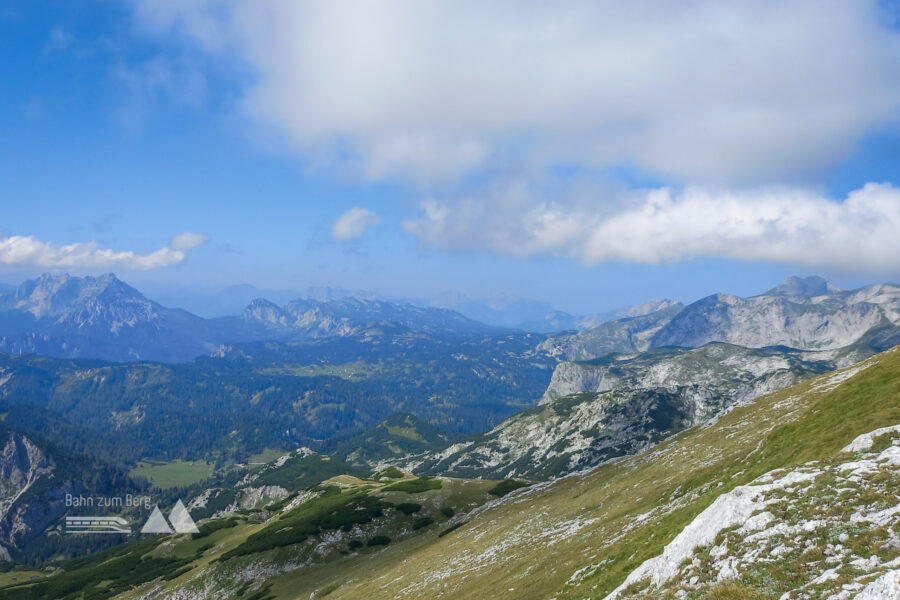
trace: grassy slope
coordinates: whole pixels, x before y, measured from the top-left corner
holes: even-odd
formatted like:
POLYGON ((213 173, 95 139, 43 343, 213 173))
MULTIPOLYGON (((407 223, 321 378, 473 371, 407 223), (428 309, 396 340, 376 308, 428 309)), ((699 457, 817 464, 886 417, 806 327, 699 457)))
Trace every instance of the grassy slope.
MULTIPOLYGON (((686 432, 637 457, 513 495, 474 518, 469 524, 442 538, 414 539, 351 569, 334 571, 327 598, 364 598, 368 600, 395 598, 567 598, 602 597, 644 560, 660 553, 664 545, 720 494, 773 469, 798 465, 810 460, 832 456, 857 435, 884 426, 900 423, 900 350, 883 353, 864 363, 869 367, 836 386, 838 380, 856 367, 820 377, 733 410, 711 427, 686 432)), ((275 577, 272 590, 281 598, 308 598, 311 591, 323 592, 324 579, 307 577, 303 570, 275 577)))
MULTIPOLYGON (((30 585, 28 579, 0 580, 0 598, 39 600, 77 599, 83 591, 86 598, 126 597, 137 598, 152 592, 161 598, 191 582, 200 574, 207 576, 200 586, 210 583, 214 589, 207 598, 231 597, 243 583, 254 584, 260 575, 241 576, 259 564, 265 564, 263 572, 277 572, 284 564, 296 562, 302 551, 306 553, 301 560, 312 558, 313 566, 304 569, 305 577, 325 585, 341 572, 351 571, 376 556, 393 552, 397 541, 410 537, 427 538, 445 529, 450 519, 441 511, 451 508, 457 513, 463 513, 491 499, 490 490, 497 482, 441 479, 438 486, 415 486, 412 492, 386 490, 398 480, 374 481, 343 475, 329 480, 323 485, 331 491, 288 512, 275 512, 264 522, 247 515, 200 523, 201 535, 144 536, 102 553, 61 563, 62 568, 51 575, 51 570, 34 574, 47 578, 43 584, 30 585), (324 548, 318 539, 308 539, 303 551, 297 546, 283 548, 275 538, 286 528, 298 528, 306 518, 314 517, 322 528, 324 537, 333 537, 343 523, 359 522, 350 511, 339 512, 341 506, 353 507, 353 500, 367 498, 379 502, 386 513, 361 530, 356 528, 318 557, 312 557, 310 550, 324 548), (364 545, 377 535, 387 535, 391 541, 387 546, 364 545), (243 555, 248 543, 266 550, 243 555), (362 547, 355 550, 348 544, 350 539, 360 539, 362 547), (237 557, 220 563, 225 555, 237 557), (420 524, 424 517, 430 518, 428 523, 420 524)), ((258 590, 245 591, 247 597, 257 600, 254 595, 258 590)), ((405 482, 415 482, 419 479, 406 476, 405 482)))
MULTIPOLYGON (((459 515, 492 499, 490 492, 497 481, 463 480, 442 478, 438 489, 433 486, 412 486, 413 491, 390 491, 398 480, 372 481, 349 476, 339 476, 326 481, 323 486, 338 485, 343 489, 342 497, 359 497, 367 493, 396 507, 406 503, 417 505, 411 515, 402 515, 392 508, 386 510, 388 517, 375 524, 377 533, 389 536, 392 541, 387 546, 365 547, 345 555, 330 550, 327 558, 302 569, 303 583, 322 590, 345 573, 359 570, 385 556, 406 555, 443 531, 452 521, 441 509, 451 508, 459 515), (416 536, 411 530, 412 525, 425 516, 432 518, 433 523, 423 526, 416 536)), ((266 541, 286 527, 295 526, 295 520, 311 513, 323 514, 320 509, 339 499, 332 495, 304 504, 288 513, 276 514, 266 522, 260 523, 239 518, 237 526, 219 530, 197 540, 185 535, 160 538, 160 544, 144 557, 193 559, 186 565, 193 570, 170 580, 143 584, 119 598, 139 598, 161 586, 160 599, 188 584, 200 574, 208 575, 209 580, 233 591, 235 575, 262 563, 276 572, 282 565, 296 561, 301 554, 295 547, 270 549, 264 552, 230 559, 223 564, 215 562, 228 553, 239 554, 249 538, 266 541)), ((346 550, 348 539, 371 539, 372 533, 362 535, 356 530, 337 548, 346 550)), ((263 595, 292 596, 294 589, 278 587, 263 595)), ((223 597, 222 586, 209 597, 223 597)), ((407 477, 403 482, 415 482, 419 480, 407 477)))

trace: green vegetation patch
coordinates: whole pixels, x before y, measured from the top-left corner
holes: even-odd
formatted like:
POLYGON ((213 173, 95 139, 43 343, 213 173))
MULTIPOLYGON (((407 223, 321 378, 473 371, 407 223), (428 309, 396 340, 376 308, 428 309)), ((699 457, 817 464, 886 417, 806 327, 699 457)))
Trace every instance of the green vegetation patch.
POLYGON ((246 541, 230 551, 222 555, 221 560, 265 551, 280 547, 302 543, 309 538, 327 531, 341 530, 350 531, 354 525, 369 523, 375 518, 383 515, 383 511, 393 505, 378 498, 371 496, 364 490, 357 490, 327 495, 301 505, 256 533, 249 536, 246 541))
POLYGON ((422 507, 422 504, 405 502, 397 505, 396 506, 397 509, 407 515, 411 515, 412 514, 420 511, 422 507))
POLYGON ((199 533, 192 534, 193 539, 199 539, 208 536, 217 531, 224 529, 235 527, 241 522, 239 518, 233 517, 222 519, 217 519, 205 522, 198 525, 199 533))
POLYGON ((391 466, 377 473, 375 476, 376 479, 384 477, 392 479, 401 479, 404 477, 404 473, 397 467, 391 466))
POLYGON ((16 600, 66 600, 80 598, 102 599, 109 598, 141 584, 158 578, 171 579, 187 571, 192 558, 168 558, 150 557, 146 554, 160 542, 156 537, 128 543, 100 553, 62 563, 63 571, 38 583, 10 587, 3 590, 2 598, 16 600))
POLYGON ((370 365, 363 361, 360 360, 341 364, 282 365, 259 369, 259 374, 270 375, 284 375, 296 377, 307 377, 330 376, 338 377, 350 381, 364 379, 379 371, 378 365, 370 365))
POLYGON ((143 478, 150 482, 153 486, 161 489, 190 486, 201 482, 211 477, 215 470, 213 465, 204 461, 189 461, 177 460, 169 462, 164 462, 149 460, 143 460, 129 472, 132 477, 143 478))
POLYGON ((489 490, 490 494, 498 497, 502 497, 514 490, 529 486, 529 483, 513 479, 505 479, 489 490))
POLYGON ((289 459, 280 467, 261 473, 255 482, 256 485, 276 485, 292 491, 304 489, 336 476, 346 474, 361 477, 367 475, 363 471, 335 458, 319 454, 312 454, 305 456, 296 456, 289 459))
POLYGON ((285 449, 269 448, 267 447, 261 452, 248 457, 246 462, 251 465, 256 464, 263 464, 272 462, 279 458, 287 453, 285 449))
POLYGON ((390 542, 390 538, 386 536, 382 535, 376 535, 367 542, 367 546, 371 547, 376 546, 387 546, 390 542))
POLYGON ((382 488, 382 491, 398 491, 412 494, 425 492, 431 490, 441 489, 442 485, 440 481, 434 478, 428 477, 422 477, 412 480, 408 480, 395 483, 382 488))

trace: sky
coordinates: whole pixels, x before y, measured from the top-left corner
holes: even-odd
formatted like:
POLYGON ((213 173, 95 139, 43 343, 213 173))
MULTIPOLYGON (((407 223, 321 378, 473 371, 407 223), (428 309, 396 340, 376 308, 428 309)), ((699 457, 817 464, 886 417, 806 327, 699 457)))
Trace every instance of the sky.
POLYGON ((900 279, 900 10, 896 2, 811 0, 665 1, 411 1, 170 0, 0 1, 0 281, 14 283, 43 272, 114 273, 140 288, 203 289, 246 283, 273 290, 328 286, 372 290, 389 297, 429 297, 451 289, 475 297, 509 294, 540 300, 578 315, 663 297, 690 301, 715 292, 758 294, 791 274, 822 274, 843 287, 900 279))

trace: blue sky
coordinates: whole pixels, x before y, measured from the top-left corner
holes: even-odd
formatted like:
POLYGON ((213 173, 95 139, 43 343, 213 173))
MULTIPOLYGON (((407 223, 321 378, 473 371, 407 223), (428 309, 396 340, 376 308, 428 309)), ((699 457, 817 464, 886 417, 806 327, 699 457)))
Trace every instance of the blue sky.
POLYGON ((691 300, 719 290, 748 295, 762 291, 790 274, 822 273, 845 287, 900 277, 900 82, 900 41, 893 3, 789 2, 688 3, 676 10, 665 2, 641 1, 628 8, 605 2, 524 3, 321 3, 196 1, 109 2, 0 2, 0 207, 0 279, 11 283, 44 271, 113 272, 136 285, 211 286, 247 283, 272 289, 329 285, 371 290, 397 297, 422 297, 456 289, 476 298, 504 292, 546 301, 574 313, 595 312, 660 296, 691 300))

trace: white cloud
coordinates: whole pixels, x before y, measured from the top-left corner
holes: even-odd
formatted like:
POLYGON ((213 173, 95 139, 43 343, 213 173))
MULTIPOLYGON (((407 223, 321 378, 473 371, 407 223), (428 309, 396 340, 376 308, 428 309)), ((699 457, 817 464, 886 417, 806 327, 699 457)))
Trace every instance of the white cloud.
POLYGON ((95 242, 77 243, 59 246, 39 240, 33 236, 12 236, 0 239, 0 264, 9 265, 24 265, 51 268, 106 268, 111 267, 138 270, 146 270, 164 267, 182 262, 186 257, 186 251, 205 241, 205 236, 186 232, 174 237, 170 245, 146 254, 141 254, 130 251, 117 251, 101 247, 95 242))
POLYGON ((707 257, 762 261, 895 274, 900 268, 900 189, 886 184, 868 184, 839 201, 799 188, 770 188, 733 191, 704 187, 690 187, 679 193, 667 188, 625 193, 611 203, 610 198, 597 198, 593 207, 577 194, 556 202, 541 202, 542 194, 518 183, 491 190, 491 198, 472 197, 442 203, 432 199, 423 203, 420 217, 403 223, 424 244, 446 249, 480 249, 516 256, 543 254, 574 257, 589 265, 603 261, 625 261, 651 264, 707 257))
POLYGON ((377 226, 381 222, 381 217, 377 214, 367 209, 358 207, 354 207, 347 211, 338 218, 333 225, 332 230, 332 235, 335 240, 340 241, 347 241, 358 238, 363 235, 366 229, 377 226))
POLYGON ((672 2, 668 0, 570 0, 566 2, 499 0, 494 2, 393 0, 318 1, 262 0, 250 3, 234 0, 142 0, 137 3, 137 21, 144 31, 166 36, 177 31, 203 52, 226 57, 217 64, 237 65, 244 91, 243 105, 251 116, 280 130, 301 153, 318 161, 325 155, 342 165, 349 161, 373 178, 404 177, 432 180, 513 164, 523 168, 561 163, 585 166, 632 164, 689 181, 754 183, 814 173, 845 157, 862 135, 896 118, 900 107, 900 35, 879 12, 879 0, 757 0, 672 2))
POLYGON ((202 244, 207 241, 208 237, 202 234, 188 232, 184 232, 173 237, 170 241, 169 247, 178 250, 190 250, 202 244))

